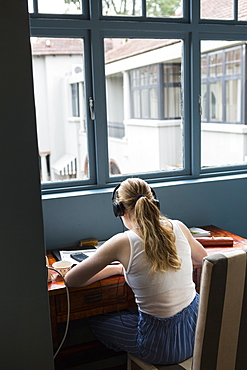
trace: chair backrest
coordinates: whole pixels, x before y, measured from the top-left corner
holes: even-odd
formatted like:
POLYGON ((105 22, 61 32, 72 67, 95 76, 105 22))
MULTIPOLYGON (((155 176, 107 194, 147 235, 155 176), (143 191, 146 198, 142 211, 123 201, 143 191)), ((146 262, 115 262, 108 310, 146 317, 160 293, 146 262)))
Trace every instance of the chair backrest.
POLYGON ((203 262, 200 293, 200 300, 193 358, 193 370, 240 370, 247 369, 247 350, 246 346, 247 324, 247 276, 246 272, 247 266, 247 250, 234 250, 223 253, 216 253, 206 257, 203 262))

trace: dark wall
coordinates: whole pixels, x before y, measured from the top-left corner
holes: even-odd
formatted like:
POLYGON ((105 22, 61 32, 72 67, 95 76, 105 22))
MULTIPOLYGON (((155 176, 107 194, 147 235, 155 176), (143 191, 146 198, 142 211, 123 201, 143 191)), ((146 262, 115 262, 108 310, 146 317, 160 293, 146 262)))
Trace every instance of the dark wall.
POLYGON ((1 1, 0 24, 0 42, 1 48, 0 69, 1 73, 0 84, 0 150, 1 172, 0 195, 1 212, 0 235, 1 259, 1 319, 0 332, 1 342, 0 357, 1 369, 49 370, 54 368, 52 354, 47 287, 47 272, 45 266, 45 255, 38 165, 34 106, 33 99, 28 17, 25 0, 1 1))
MULTIPOLYGON (((224 177, 181 182, 165 183, 154 186, 157 195, 161 203, 161 209, 164 214, 173 219, 179 219, 184 222, 187 226, 199 226, 212 224, 247 238, 247 176, 224 177)), ((105 240, 114 234, 123 230, 121 222, 113 216, 111 201, 111 196, 112 188, 102 192, 98 191, 63 195, 59 195, 55 198, 51 196, 47 196, 43 197, 43 208, 45 224, 46 249, 66 247, 77 244, 79 239, 86 238, 95 237, 101 240, 105 240)))

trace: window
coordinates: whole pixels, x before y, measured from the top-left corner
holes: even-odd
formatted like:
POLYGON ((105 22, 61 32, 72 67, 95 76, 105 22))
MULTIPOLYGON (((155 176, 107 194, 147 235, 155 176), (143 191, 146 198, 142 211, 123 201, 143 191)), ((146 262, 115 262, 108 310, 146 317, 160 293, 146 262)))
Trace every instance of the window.
POLYGON ((79 93, 79 83, 72 83, 71 85, 71 89, 72 107, 72 116, 75 117, 79 117, 80 115, 80 109, 79 104, 80 106, 79 93))
MULTIPOLYGON (((223 49, 219 51, 202 54, 202 74, 201 79, 203 87, 202 86, 203 111, 202 113, 204 122, 235 123, 245 123, 243 117, 241 117, 242 93, 244 88, 243 83, 244 83, 243 74, 243 66, 246 65, 245 58, 245 44, 237 47, 223 49)), ((211 42, 211 47, 215 43, 211 42)))
POLYGON ((28 0, 29 12, 32 13, 37 11, 38 13, 43 14, 41 13, 48 14, 83 14, 82 0, 51 0, 53 1, 47 0, 28 0))
POLYGON ((109 47, 110 41, 116 44, 117 40, 105 39, 105 57, 107 109, 108 130, 108 148, 109 158, 118 164, 119 173, 110 172, 110 176, 134 174, 150 174, 156 172, 175 172, 184 169, 183 118, 180 111, 181 93, 181 64, 183 49, 183 40, 161 39, 134 39, 119 39, 117 48, 109 47), (110 134, 112 127, 119 128, 119 136, 110 134), (137 65, 143 65, 137 69, 133 67, 137 65), (135 50, 135 54, 131 55, 131 50, 135 50), (124 132, 124 136, 120 137, 120 132, 124 132), (177 64, 174 59, 181 62, 177 64), (156 62, 162 60, 162 64, 156 62), (171 48, 175 51, 170 53, 171 48))
MULTIPOLYGON (((118 1, 112 1, 102 0, 102 14, 106 16, 129 16, 133 17, 136 16, 140 16, 144 13, 144 9, 142 5, 143 4, 142 0, 118 1)), ((146 13, 147 17, 181 17, 182 13, 182 0, 165 1, 161 1, 145 0, 146 13)))
POLYGON ((156 65, 156 64, 137 69, 131 71, 132 109, 132 118, 153 119, 159 119, 180 118, 181 116, 180 108, 181 102, 181 64, 165 63, 156 65))
POLYGON ((207 52, 202 54, 201 61, 202 124, 201 136, 202 146, 202 167, 206 168, 210 167, 231 166, 239 164, 244 164, 246 160, 245 144, 246 136, 245 99, 245 71, 246 66, 245 53, 246 46, 244 42, 229 48, 229 42, 207 41, 206 43, 202 42, 202 49, 214 49, 214 51, 207 52))
POLYGON ((151 118, 158 119, 158 92, 159 88, 158 83, 158 65, 151 65, 131 71, 132 100, 133 101, 132 112, 132 118, 151 118))
POLYGON ((164 101, 163 105, 164 117, 165 119, 172 118, 177 118, 181 116, 181 63, 173 64, 167 63, 163 65, 163 81, 164 101))
POLYGON ((72 38, 58 38, 36 37, 31 39, 34 85, 34 94, 35 98, 39 153, 41 160, 41 179, 42 183, 51 183, 63 182, 69 180, 84 180, 88 178, 88 166, 85 167, 88 154, 88 144, 85 101, 84 54, 84 43, 82 39, 72 38))
POLYGON ((88 0, 29 0, 31 39, 33 59, 34 86, 42 187, 44 192, 109 186, 128 176, 138 176, 155 181, 197 178, 213 175, 245 172, 247 167, 246 76, 247 7, 242 0, 220 1, 200 0, 200 2, 175 0, 100 1, 88 0))

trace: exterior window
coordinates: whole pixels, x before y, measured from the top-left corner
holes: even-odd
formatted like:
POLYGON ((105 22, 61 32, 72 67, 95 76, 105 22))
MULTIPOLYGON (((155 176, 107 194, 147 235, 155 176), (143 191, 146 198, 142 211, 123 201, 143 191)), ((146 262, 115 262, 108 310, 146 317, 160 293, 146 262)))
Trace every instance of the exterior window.
POLYGON ((246 163, 246 148, 245 144, 246 138, 246 120, 244 112, 246 110, 244 101, 245 91, 245 44, 229 48, 225 48, 226 42, 221 41, 201 42, 202 49, 208 48, 214 50, 217 45, 217 50, 203 53, 201 60, 201 97, 202 117, 201 136, 202 168, 240 165, 246 163))
POLYGON ((146 66, 146 67, 131 71, 131 83, 133 107, 132 108, 132 118, 149 119, 162 119, 179 118, 181 115, 180 109, 181 101, 181 64, 163 63, 164 64, 152 65, 146 66))
POLYGON ((148 66, 132 71, 131 72, 131 79, 133 99, 133 108, 132 118, 141 118, 146 119, 150 118, 157 119, 158 117, 158 69, 159 65, 151 65, 153 66, 148 66))
POLYGON ((164 104, 163 108, 164 112, 164 119, 173 118, 179 118, 181 115, 180 106, 181 108, 181 64, 177 63, 178 64, 164 64, 163 67, 164 92, 164 104))
POLYGON ((79 99, 79 83, 73 83, 75 84, 71 84, 71 88, 72 106, 72 116, 74 117, 78 117, 80 116, 79 99))
MULTIPOLYGON (((234 123, 245 123, 243 117, 241 118, 241 103, 243 87, 244 59, 243 51, 246 46, 239 46, 234 48, 221 50, 221 51, 207 53, 202 55, 201 62, 202 100, 202 118, 203 122, 234 123)), ((213 47, 214 42, 212 42, 211 47, 213 47)))

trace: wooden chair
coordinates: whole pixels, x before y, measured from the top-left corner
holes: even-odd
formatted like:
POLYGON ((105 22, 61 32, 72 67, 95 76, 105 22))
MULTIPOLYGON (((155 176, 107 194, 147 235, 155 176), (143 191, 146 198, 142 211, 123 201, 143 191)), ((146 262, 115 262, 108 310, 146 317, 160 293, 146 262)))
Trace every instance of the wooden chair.
POLYGON ((128 354, 128 370, 135 370, 139 369, 148 370, 177 370, 181 369, 194 370, 240 370, 247 369, 247 351, 246 347, 247 325, 247 276, 246 272, 247 268, 247 250, 235 250, 229 252, 213 254, 204 258, 202 271, 199 309, 196 330, 193 357, 180 364, 170 365, 153 365, 142 361, 128 354))

